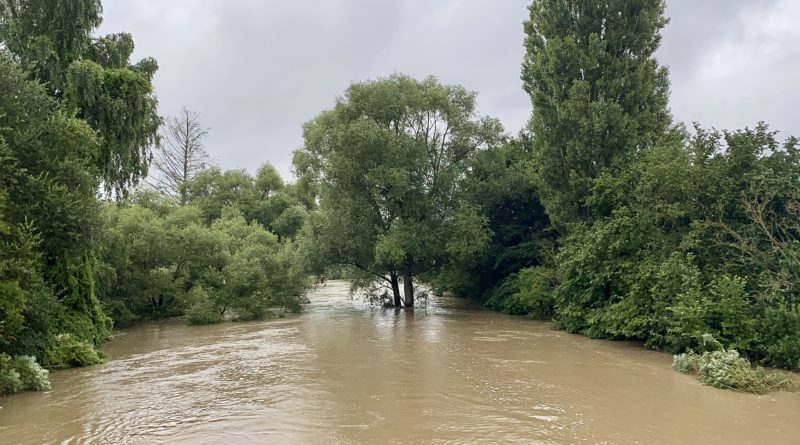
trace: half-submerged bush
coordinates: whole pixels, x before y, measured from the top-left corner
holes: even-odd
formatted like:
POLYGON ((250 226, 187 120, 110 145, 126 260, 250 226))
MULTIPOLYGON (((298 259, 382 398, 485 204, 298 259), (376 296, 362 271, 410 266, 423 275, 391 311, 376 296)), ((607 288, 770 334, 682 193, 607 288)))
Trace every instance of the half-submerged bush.
POLYGON ((10 368, 0 369, 0 395, 13 394, 17 392, 22 388, 22 384, 19 373, 15 370, 10 368))
POLYGON ((28 356, 24 356, 10 357, 5 354, 0 354, 0 395, 13 394, 19 391, 24 390, 44 391, 51 389, 49 378, 49 372, 41 367, 36 361, 34 357, 28 356))
POLYGON ((50 368, 63 368, 91 366, 103 363, 106 357, 91 344, 87 342, 81 341, 71 334, 61 334, 56 337, 56 343, 47 354, 45 364, 50 368))
POLYGON ((527 315, 532 318, 543 319, 548 319, 552 317, 554 309, 554 303, 552 290, 555 285, 555 275, 554 270, 546 267, 539 266, 526 268, 509 276, 496 288, 492 292, 490 298, 486 301, 485 305, 495 310, 514 315, 527 315))
MULTIPOLYGON (((703 384, 718 388, 760 394, 783 390, 794 391, 800 389, 796 377, 784 372, 766 372, 762 367, 755 367, 745 358, 740 356, 736 350, 730 349, 719 349, 711 351, 707 351, 700 354, 692 351, 673 356, 673 368, 682 373, 696 375, 703 384)), ((712 340, 713 344, 720 345, 712 340)))
POLYGON ((194 305, 187 311, 186 316, 187 325, 205 325, 219 323, 225 320, 224 318, 214 306, 209 303, 202 302, 194 305))

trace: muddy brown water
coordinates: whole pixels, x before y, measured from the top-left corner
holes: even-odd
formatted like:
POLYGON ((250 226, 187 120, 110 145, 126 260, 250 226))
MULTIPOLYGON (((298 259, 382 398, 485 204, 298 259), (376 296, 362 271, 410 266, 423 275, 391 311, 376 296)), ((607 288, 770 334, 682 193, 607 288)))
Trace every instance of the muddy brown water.
POLYGON ((441 299, 411 311, 380 310, 348 299, 346 282, 332 282, 312 293, 304 313, 273 321, 190 327, 174 322, 147 325, 124 331, 103 349, 114 359, 103 366, 52 373, 53 390, 46 393, 27 393, 0 400, 0 444, 400 444, 489 443, 564 444, 800 444, 800 394, 747 395, 704 387, 691 377, 671 371, 671 356, 646 350, 634 344, 592 340, 552 330, 548 324, 489 312, 463 300, 441 299))

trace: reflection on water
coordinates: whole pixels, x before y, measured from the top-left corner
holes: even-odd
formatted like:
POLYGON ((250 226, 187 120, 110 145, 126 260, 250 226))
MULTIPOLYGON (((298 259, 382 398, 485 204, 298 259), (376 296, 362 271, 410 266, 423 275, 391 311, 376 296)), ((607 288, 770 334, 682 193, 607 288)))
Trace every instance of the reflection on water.
POLYGON ((542 444, 787 444, 800 442, 800 395, 784 393, 759 397, 702 387, 694 378, 671 371, 671 357, 629 344, 598 341, 551 330, 548 325, 485 311, 462 300, 440 299, 412 311, 373 308, 349 300, 345 282, 332 282, 313 293, 305 313, 276 321, 191 327, 175 323, 152 324, 129 330, 104 348, 114 361, 98 367, 52 373, 53 392, 23 394, 0 401, 0 444, 190 444, 511 443, 542 444))

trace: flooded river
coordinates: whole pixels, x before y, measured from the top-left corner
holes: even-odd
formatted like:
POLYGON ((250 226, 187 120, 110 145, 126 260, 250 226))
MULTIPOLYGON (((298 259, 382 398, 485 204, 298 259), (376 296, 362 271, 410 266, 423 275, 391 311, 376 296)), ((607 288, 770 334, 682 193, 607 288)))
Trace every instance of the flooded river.
POLYGON ((147 325, 125 331, 104 348, 113 360, 99 367, 57 372, 52 374, 53 390, 0 399, 0 444, 397 444, 484 443, 567 444, 800 444, 800 394, 748 395, 702 387, 694 378, 671 371, 671 357, 630 344, 592 340, 550 329, 548 324, 492 313, 461 300, 442 299, 412 311, 382 310, 348 299, 346 282, 332 282, 312 294, 304 313, 273 321, 190 327, 174 322, 147 325))

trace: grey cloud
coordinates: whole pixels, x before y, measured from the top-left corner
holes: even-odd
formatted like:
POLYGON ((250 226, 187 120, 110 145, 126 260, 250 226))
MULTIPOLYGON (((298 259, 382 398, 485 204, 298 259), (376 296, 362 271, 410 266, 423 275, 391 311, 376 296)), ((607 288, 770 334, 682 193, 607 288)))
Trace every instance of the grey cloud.
MULTIPOLYGON (((408 0, 261 1, 257 0, 144 0, 140 1, 106 0, 102 33, 125 31, 133 33, 137 47, 135 57, 154 56, 161 66, 155 81, 163 115, 171 115, 183 105, 200 112, 204 123, 211 128, 206 147, 227 168, 243 167, 253 171, 261 162, 270 161, 286 176, 290 171, 291 151, 302 144, 301 125, 331 104, 350 82, 401 72, 420 77, 434 74, 446 83, 458 83, 479 92, 479 112, 500 118, 511 134, 525 125, 531 110, 519 78, 527 0, 408 0)), ((776 25, 789 13, 800 14, 794 0, 671 0, 667 12, 673 20, 665 31, 658 60, 670 67, 673 87, 672 108, 677 121, 698 121, 721 128, 740 127, 763 119, 788 133, 800 134, 800 124, 790 115, 800 96, 793 77, 798 71, 798 31, 776 25)))

